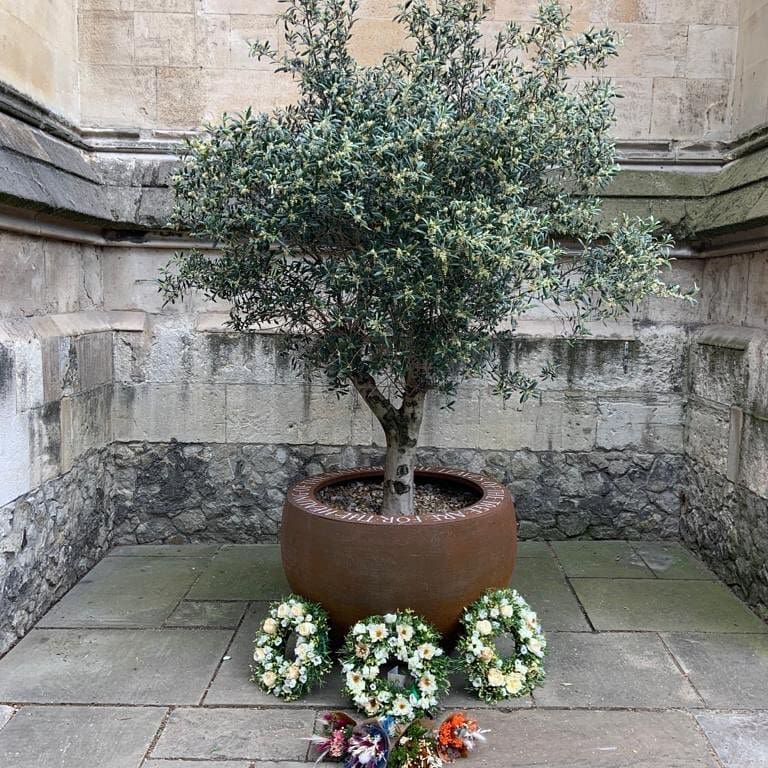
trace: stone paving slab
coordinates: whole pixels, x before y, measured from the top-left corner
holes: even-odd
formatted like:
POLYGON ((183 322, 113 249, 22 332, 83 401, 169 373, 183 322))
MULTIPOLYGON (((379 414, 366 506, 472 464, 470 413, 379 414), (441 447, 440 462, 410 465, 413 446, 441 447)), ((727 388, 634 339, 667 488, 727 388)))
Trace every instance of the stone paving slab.
POLYGON ((221 544, 195 544, 173 545, 121 545, 114 548, 108 553, 108 557, 119 556, 138 556, 142 557, 153 556, 190 557, 211 558, 220 548, 221 544))
POLYGON ((511 583, 530 604, 539 616, 545 631, 560 630, 576 630, 589 631, 590 627, 579 605, 574 593, 554 559, 542 557, 520 558, 517 564, 511 583))
POLYGON ((482 716, 482 726, 491 729, 487 743, 470 759, 472 768, 714 768, 715 763, 704 737, 689 714, 677 711, 652 712, 582 710, 522 710, 513 713, 487 712, 482 716))
MULTIPOLYGON (((254 764, 249 761, 242 761, 214 760, 210 761, 186 760, 148 759, 143 763, 142 768, 250 768, 254 764)), ((307 768, 306 762, 298 763, 293 762, 267 763, 260 762, 258 768, 269 768, 269 766, 280 766, 280 768, 307 768)))
POLYGON ((556 541, 551 544, 567 576, 572 577, 628 578, 655 578, 652 570, 648 567, 629 542, 623 541, 556 541))
POLYGON ((613 579, 579 578, 571 582, 591 621, 597 630, 617 630, 743 633, 768 632, 768 626, 745 606, 733 593, 720 583, 703 580, 694 581, 651 579, 613 579))
POLYGON ((766 768, 768 764, 768 712, 752 713, 725 713, 705 712, 697 714, 697 719, 716 751, 725 768, 766 768))
POLYGON ((165 621, 164 626, 169 627, 196 627, 229 628, 235 629, 238 625, 246 610, 248 603, 244 602, 194 601, 182 601, 165 621))
POLYGON ((39 627, 160 627, 205 568, 204 561, 195 558, 136 557, 107 557, 100 562, 53 607, 39 622, 39 627))
POLYGON ((5 728, 0 731, 0 766, 7 768, 136 768, 140 763, 163 719, 165 712, 164 708, 130 707, 43 707, 29 706, 21 709, 5 728))
POLYGON ((279 545, 232 545, 222 547, 204 571, 187 596, 190 600, 276 600, 288 594, 290 590, 282 570, 279 545))
POLYGON ((10 720, 14 715, 15 713, 15 708, 5 705, 0 705, 0 728, 1 730, 10 720))
POLYGON ((536 690, 533 695, 537 705, 556 707, 667 708, 704 706, 695 691, 681 673, 659 637, 654 633, 548 633, 548 651, 545 662, 547 677, 543 687, 536 690))
POLYGON ((664 634, 664 640, 708 706, 713 708, 768 709, 768 635, 762 634, 749 635, 719 634, 673 634, 664 634))
POLYGON ((37 629, 31 632, 0 661, 0 701, 36 703, 170 704, 194 704, 199 702, 232 635, 229 630, 193 630, 177 629, 155 630, 73 630, 37 629))
POLYGON ((527 540, 518 542, 517 558, 532 557, 554 557, 553 553, 546 541, 527 540))
POLYGON ((680 544, 676 543, 654 542, 633 542, 633 547, 652 571, 657 578, 668 579, 696 579, 717 580, 717 576, 711 571, 697 558, 680 544))
POLYGON ((311 736, 315 719, 315 710, 283 709, 235 709, 231 708, 199 709, 180 708, 172 712, 164 730, 151 754, 153 758, 219 759, 238 760, 304 760, 308 749, 308 741, 303 740, 311 736))

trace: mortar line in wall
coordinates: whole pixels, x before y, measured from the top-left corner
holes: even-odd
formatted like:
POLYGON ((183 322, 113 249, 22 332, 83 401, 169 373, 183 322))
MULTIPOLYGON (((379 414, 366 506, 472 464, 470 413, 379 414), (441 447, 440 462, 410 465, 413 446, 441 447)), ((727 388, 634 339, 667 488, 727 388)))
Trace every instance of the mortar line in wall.
POLYGON ((550 540, 546 540, 547 547, 552 551, 553 558, 576 602, 584 618, 592 632, 598 632, 591 620, 586 610, 574 588, 559 558, 555 549, 550 540))

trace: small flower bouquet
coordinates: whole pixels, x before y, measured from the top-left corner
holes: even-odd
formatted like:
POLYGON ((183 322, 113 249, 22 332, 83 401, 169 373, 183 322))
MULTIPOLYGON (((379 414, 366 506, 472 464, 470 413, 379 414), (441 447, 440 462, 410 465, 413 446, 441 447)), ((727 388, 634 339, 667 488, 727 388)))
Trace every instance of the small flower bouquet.
POLYGON ((345 768, 440 768, 458 759, 467 757, 485 738, 486 731, 479 728, 478 723, 460 712, 451 713, 437 728, 431 721, 417 720, 405 725, 393 717, 365 720, 357 724, 344 712, 330 712, 323 716, 323 733, 311 738, 315 746, 318 762, 323 760, 343 762, 345 768))

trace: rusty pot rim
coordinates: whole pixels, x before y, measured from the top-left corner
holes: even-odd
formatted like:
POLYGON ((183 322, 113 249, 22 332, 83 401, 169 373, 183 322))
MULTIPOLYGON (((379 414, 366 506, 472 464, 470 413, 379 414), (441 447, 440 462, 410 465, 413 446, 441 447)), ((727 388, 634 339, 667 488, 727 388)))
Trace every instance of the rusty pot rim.
POLYGON ((471 487, 480 494, 480 498, 471 505, 447 512, 396 517, 377 514, 348 512, 325 503, 317 497, 317 492, 326 486, 384 475, 384 466, 358 467, 315 475, 295 483, 288 491, 286 502, 315 517, 346 523, 369 525, 392 525, 410 527, 467 523, 495 512, 505 501, 514 507, 514 501, 508 489, 502 484, 484 475, 453 468, 430 466, 417 466, 414 473, 420 477, 450 480, 471 487))

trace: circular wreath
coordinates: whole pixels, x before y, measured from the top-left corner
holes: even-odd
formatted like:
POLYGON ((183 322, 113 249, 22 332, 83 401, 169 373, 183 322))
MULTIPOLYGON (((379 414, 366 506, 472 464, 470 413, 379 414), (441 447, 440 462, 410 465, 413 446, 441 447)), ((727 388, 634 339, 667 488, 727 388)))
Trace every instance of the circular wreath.
POLYGON ((439 699, 449 688, 448 673, 449 662, 440 646, 440 634, 421 617, 409 610, 380 616, 372 616, 354 625, 347 635, 341 653, 342 670, 345 676, 344 692, 358 708, 369 716, 391 717, 397 722, 408 722, 427 715, 437 707, 439 699), (392 657, 404 664, 413 684, 407 688, 379 676, 381 668, 392 657))
POLYGON ((489 702, 526 695, 544 680, 544 671, 542 661, 546 648, 546 641, 536 614, 516 590, 501 589, 488 591, 465 611, 461 619, 462 628, 461 635, 457 648, 467 673, 469 687, 482 699, 489 702), (493 639, 503 634, 511 634, 515 645, 515 653, 508 657, 501 657, 493 639))
POLYGON ((286 700, 295 700, 306 694, 312 687, 323 682, 331 667, 331 659, 329 647, 329 621, 326 613, 319 604, 308 601, 296 595, 291 595, 286 599, 271 604, 254 642, 254 648, 251 680, 267 692, 286 700), (288 639, 295 633, 296 643, 291 659, 287 653, 288 639))

